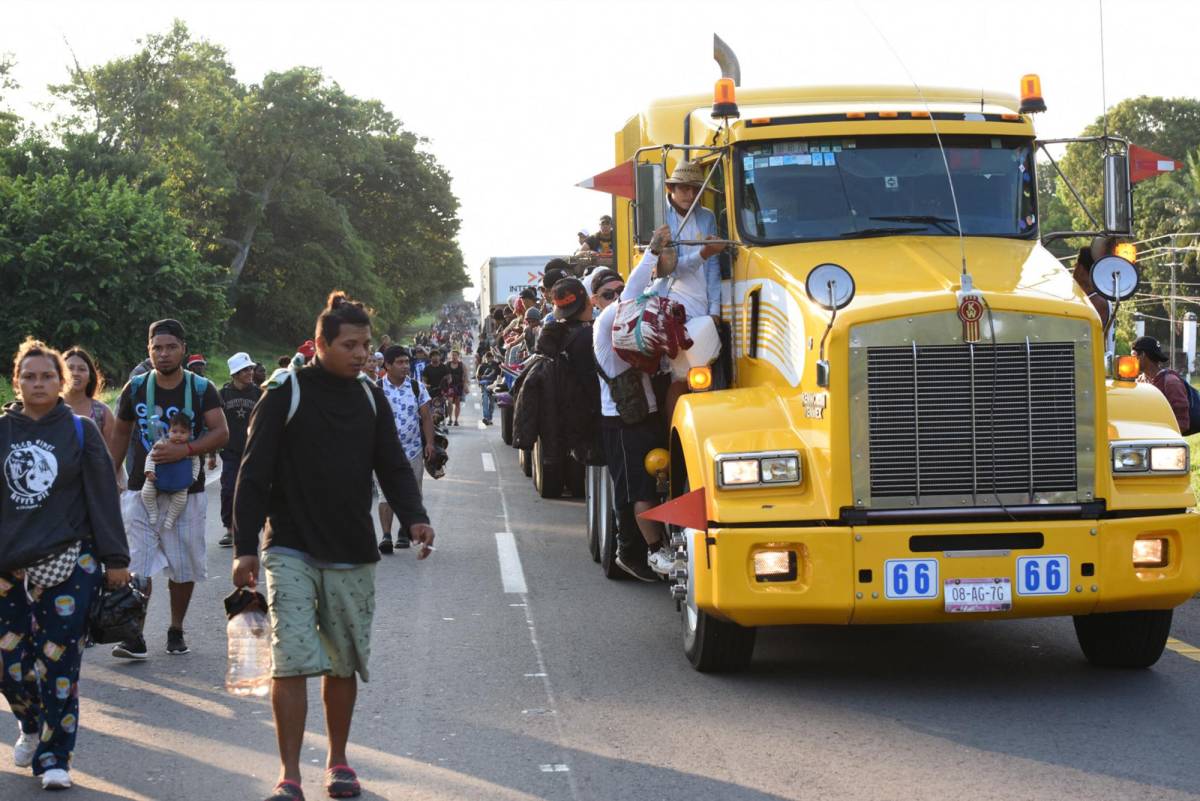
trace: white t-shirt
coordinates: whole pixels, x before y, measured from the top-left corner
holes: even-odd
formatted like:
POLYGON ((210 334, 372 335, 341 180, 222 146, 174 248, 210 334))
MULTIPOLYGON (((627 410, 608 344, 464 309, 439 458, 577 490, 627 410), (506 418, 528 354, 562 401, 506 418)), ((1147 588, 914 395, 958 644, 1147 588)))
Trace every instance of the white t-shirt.
MULTIPOLYGON (((598 365, 610 379, 633 368, 616 354, 612 344, 612 330, 618 304, 614 302, 604 309, 593 324, 593 350, 598 365)), ((638 265, 631 273, 619 300, 629 300, 638 297, 647 286, 657 258, 647 250, 638 265)), ((600 384, 600 399, 602 416, 616 418, 619 414, 607 383, 602 377, 598 376, 600 384)), ((652 413, 658 409, 649 376, 641 371, 641 378, 649 409, 652 413)))
POLYGON ((387 376, 380 383, 392 409, 398 437, 406 456, 410 461, 415 459, 422 453, 421 424, 419 409, 431 400, 429 394, 423 383, 417 381, 419 397, 412 390, 413 379, 410 375, 401 386, 395 386, 387 376))

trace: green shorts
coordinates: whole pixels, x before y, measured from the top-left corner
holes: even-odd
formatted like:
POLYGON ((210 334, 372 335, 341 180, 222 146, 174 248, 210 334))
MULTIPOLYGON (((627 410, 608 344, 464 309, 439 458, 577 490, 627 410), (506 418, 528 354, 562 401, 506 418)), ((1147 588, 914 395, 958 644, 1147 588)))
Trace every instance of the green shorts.
POLYGON ((345 678, 353 676, 356 671, 363 681, 367 681, 371 629, 375 605, 374 564, 366 564, 347 569, 324 569, 313 566, 300 557, 266 550, 262 557, 272 629, 273 678, 324 675, 345 678))

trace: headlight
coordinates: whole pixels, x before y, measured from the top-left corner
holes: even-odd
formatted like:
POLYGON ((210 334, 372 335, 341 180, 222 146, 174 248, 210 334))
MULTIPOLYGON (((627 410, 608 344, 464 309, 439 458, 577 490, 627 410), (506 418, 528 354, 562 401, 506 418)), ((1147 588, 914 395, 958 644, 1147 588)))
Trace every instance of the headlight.
POLYGON ((1123 475, 1186 474, 1190 468, 1189 448, 1185 443, 1177 442, 1158 443, 1150 442, 1138 443, 1114 443, 1111 448, 1113 469, 1115 474, 1123 475))
POLYGON ((730 454, 717 456, 717 472, 719 484, 722 488, 737 488, 763 486, 782 486, 799 484, 801 480, 800 456, 796 451, 756 453, 730 454))

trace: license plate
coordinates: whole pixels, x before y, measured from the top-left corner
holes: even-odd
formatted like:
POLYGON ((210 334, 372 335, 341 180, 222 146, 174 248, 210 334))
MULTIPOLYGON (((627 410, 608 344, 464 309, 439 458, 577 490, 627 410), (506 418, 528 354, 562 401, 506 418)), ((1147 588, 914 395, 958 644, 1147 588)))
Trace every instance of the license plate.
POLYGON ((1012 593, 1011 578, 968 578, 946 579, 944 586, 944 608, 947 613, 969 613, 1009 611, 1012 605, 1012 593))

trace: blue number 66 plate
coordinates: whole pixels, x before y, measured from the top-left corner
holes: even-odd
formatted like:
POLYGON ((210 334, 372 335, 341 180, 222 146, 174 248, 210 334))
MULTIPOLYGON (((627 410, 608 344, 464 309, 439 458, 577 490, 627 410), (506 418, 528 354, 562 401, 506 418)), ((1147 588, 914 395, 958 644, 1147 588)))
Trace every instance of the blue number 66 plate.
POLYGON ((885 597, 892 600, 927 599, 937 598, 939 594, 938 571, 938 561, 934 559, 914 559, 910 560, 884 560, 885 597))
POLYGON ((1069 593, 1071 577, 1069 556, 1063 555, 1051 555, 1049 556, 1031 556, 1019 557, 1016 561, 1016 594, 1027 596, 1048 595, 1061 595, 1069 593))

